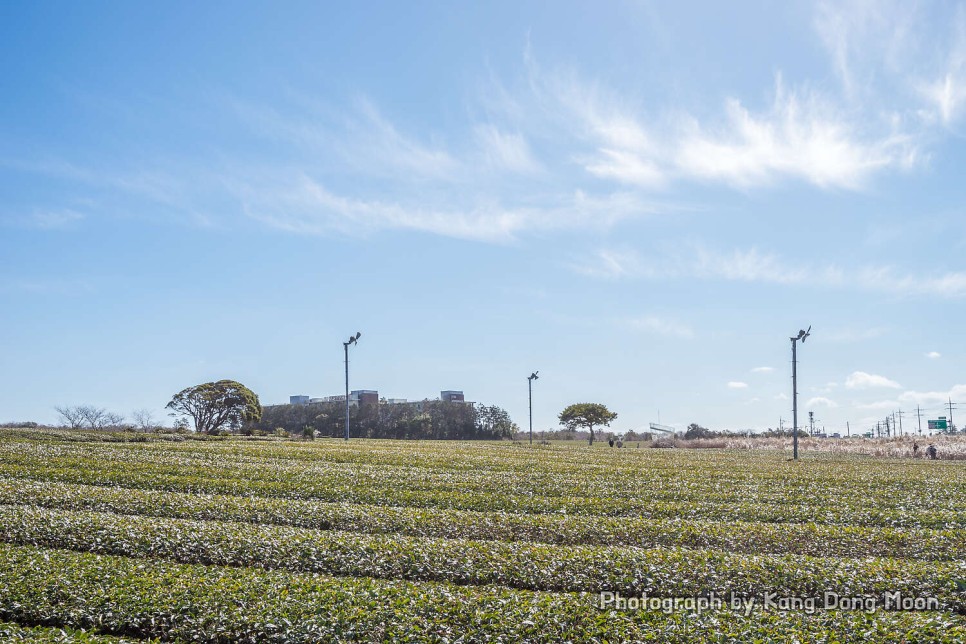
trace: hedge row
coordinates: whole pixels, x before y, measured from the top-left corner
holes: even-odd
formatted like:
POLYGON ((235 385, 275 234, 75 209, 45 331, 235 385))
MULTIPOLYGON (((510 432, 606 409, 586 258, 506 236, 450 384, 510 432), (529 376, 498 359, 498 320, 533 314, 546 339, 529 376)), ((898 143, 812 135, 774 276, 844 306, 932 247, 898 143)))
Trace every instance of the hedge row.
POLYGON ((787 464, 773 453, 715 454, 721 458, 709 460, 700 453, 688 453, 686 458, 614 458, 615 450, 569 451, 580 457, 559 462, 536 450, 438 444, 431 447, 400 446, 396 458, 422 459, 431 465, 386 464, 381 451, 335 447, 323 441, 317 449, 263 445, 267 453, 260 454, 249 446, 201 444, 174 451, 163 445, 89 445, 25 444, 0 441, 0 463, 10 475, 44 465, 59 475, 102 472, 109 478, 116 464, 137 482, 180 475, 263 487, 296 496, 327 490, 344 495, 371 488, 380 490, 406 479, 410 491, 496 493, 508 497, 527 496, 606 499, 620 506, 639 500, 731 502, 740 499, 757 499, 761 504, 842 503, 858 508, 901 508, 908 512, 963 509, 963 492, 950 484, 958 478, 958 468, 932 463, 880 463, 847 458, 835 463, 787 464), (444 456, 466 465, 459 469, 437 464, 444 456))
POLYGON ((853 559, 773 555, 744 555, 717 551, 657 548, 570 546, 408 537, 399 535, 370 535, 277 526, 121 516, 107 513, 71 512, 15 506, 0 506, 0 541, 140 558, 158 558, 181 562, 324 573, 329 575, 450 582, 462 585, 496 585, 540 591, 575 592, 618 591, 629 596, 644 594, 663 597, 694 596, 709 592, 757 596, 771 592, 784 595, 821 596, 827 591, 850 596, 900 592, 905 596, 937 597, 944 609, 966 613, 966 595, 959 592, 956 581, 966 579, 966 562, 927 562, 871 558, 853 559))
POLYGON ((0 544, 0 619, 24 623, 46 623, 125 636, 223 643, 382 641, 413 642, 608 642, 619 641, 664 642, 813 641, 879 643, 901 641, 960 642, 966 639, 966 618, 941 612, 895 612, 819 611, 814 614, 757 610, 748 616, 726 609, 698 613, 686 611, 599 610, 590 595, 539 593, 491 587, 462 588, 447 584, 363 579, 333 579, 326 576, 154 562, 0 544))
POLYGON ((313 501, 220 495, 205 495, 31 481, 22 479, 0 479, 0 504, 16 504, 68 510, 88 510, 145 516, 258 523, 368 533, 406 534, 411 536, 535 542, 565 545, 619 545, 645 547, 677 547, 715 549, 747 553, 781 553, 819 556, 912 558, 937 561, 959 559, 966 550, 966 530, 901 529, 875 526, 834 526, 810 523, 729 522, 698 519, 608 517, 525 514, 342 504, 313 501))

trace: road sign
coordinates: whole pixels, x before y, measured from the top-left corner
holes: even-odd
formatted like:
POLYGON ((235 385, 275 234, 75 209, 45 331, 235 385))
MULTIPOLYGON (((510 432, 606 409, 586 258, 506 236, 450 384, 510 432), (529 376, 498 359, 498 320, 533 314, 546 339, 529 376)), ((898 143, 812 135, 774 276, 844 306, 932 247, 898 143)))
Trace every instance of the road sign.
POLYGON ((941 418, 937 420, 928 420, 928 429, 935 430, 946 430, 948 427, 946 418, 941 418))

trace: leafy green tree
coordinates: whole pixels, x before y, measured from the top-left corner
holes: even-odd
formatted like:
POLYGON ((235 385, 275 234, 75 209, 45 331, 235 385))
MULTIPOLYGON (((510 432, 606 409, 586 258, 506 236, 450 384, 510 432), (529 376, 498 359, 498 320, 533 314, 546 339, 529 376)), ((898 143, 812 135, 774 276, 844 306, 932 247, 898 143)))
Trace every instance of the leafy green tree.
POLYGON ((184 389, 173 397, 166 407, 177 413, 183 414, 192 418, 197 432, 211 434, 226 427, 235 431, 246 424, 259 422, 262 415, 262 409, 257 395, 242 384, 232 380, 221 380, 216 382, 205 383, 184 389))
POLYGON ((578 403, 567 406, 558 416, 560 423, 572 431, 576 431, 580 429, 587 429, 590 433, 589 444, 592 445, 594 441, 594 427, 599 426, 604 427, 609 426, 611 422, 617 418, 617 414, 609 410, 605 405, 596 403, 578 403))
POLYGON ((701 426, 696 423, 693 423, 688 426, 684 438, 689 440, 694 439, 703 439, 716 437, 717 433, 701 426))
MULTIPOLYGON (((351 437, 436 440, 497 440, 511 437, 518 429, 506 411, 496 406, 434 400, 426 400, 405 404, 390 404, 383 402, 377 405, 368 404, 350 407, 351 437)), ((279 426, 294 434, 302 432, 307 424, 324 436, 342 437, 344 433, 345 409, 343 403, 325 403, 267 406, 257 427, 268 432, 279 426)))
POLYGON ((508 413, 503 409, 497 406, 489 406, 478 404, 475 409, 476 415, 476 421, 475 426, 477 439, 499 439, 512 437, 519 429, 517 425, 513 423, 508 413))

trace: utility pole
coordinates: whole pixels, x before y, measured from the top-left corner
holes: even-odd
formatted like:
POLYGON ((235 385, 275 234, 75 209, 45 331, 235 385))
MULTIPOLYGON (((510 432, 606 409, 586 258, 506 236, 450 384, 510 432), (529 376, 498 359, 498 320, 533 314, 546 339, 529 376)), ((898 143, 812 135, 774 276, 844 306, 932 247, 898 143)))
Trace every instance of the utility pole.
POLYGON ((809 428, 810 426, 809 432, 810 436, 814 436, 814 413, 813 411, 809 411, 809 428))
POLYGON ((890 417, 891 416, 887 416, 885 419, 885 423, 886 435, 887 438, 891 438, 890 417))
POLYGON ((952 431, 954 426, 953 419, 953 409, 955 408, 955 404, 951 400, 951 396, 948 400, 949 418, 948 431, 952 431))
POLYGON ((880 421, 877 421, 876 428, 876 437, 880 439, 881 435, 880 421))
POLYGON ((904 434, 902 426, 902 417, 903 413, 901 409, 900 409, 895 413, 897 413, 899 425, 898 434, 899 437, 902 437, 904 434))
POLYGON ((921 419, 921 414, 920 407, 921 406, 917 405, 917 415, 918 433, 920 437, 922 436, 921 419))
POLYGON ((850 425, 848 421, 847 422, 847 438, 850 438, 850 425))
POLYGON ((800 339, 804 343, 805 339, 810 335, 810 325, 807 330, 800 330, 798 335, 790 338, 792 346, 792 369, 793 391, 793 458, 798 461, 798 434, 797 411, 797 343, 800 339))

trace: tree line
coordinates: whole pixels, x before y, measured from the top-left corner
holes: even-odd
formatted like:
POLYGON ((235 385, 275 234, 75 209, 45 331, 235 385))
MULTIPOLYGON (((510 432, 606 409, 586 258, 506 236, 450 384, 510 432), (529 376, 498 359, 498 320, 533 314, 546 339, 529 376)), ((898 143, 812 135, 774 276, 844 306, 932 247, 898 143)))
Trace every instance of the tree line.
MULTIPOLYGON (((357 438, 422 439, 427 440, 488 440, 510 438, 518 429, 506 411, 499 407, 479 404, 435 400, 403 404, 373 404, 350 407, 350 437, 357 438)), ((345 405, 340 402, 268 406, 263 409, 261 419, 253 425, 253 429, 268 432, 282 430, 292 435, 332 437, 343 437, 345 433, 345 405)))

